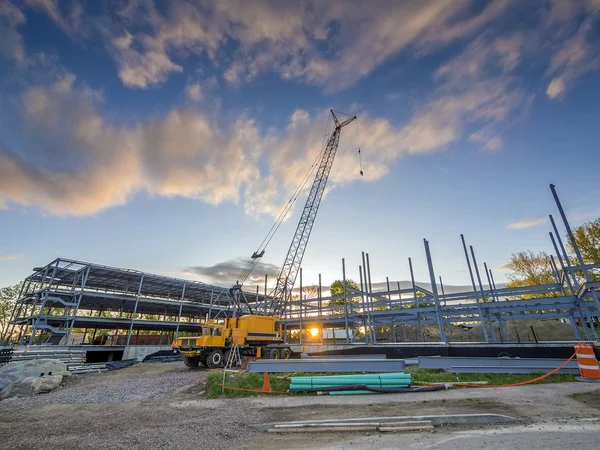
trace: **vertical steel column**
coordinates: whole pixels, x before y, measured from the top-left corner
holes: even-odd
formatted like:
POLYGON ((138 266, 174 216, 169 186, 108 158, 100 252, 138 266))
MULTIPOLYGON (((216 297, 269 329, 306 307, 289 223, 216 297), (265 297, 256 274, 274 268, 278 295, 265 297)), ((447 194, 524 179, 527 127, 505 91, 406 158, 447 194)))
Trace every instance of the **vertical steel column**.
POLYGON ((367 316, 367 312, 365 308, 365 300, 363 282, 363 268, 359 264, 359 276, 360 282, 361 298, 361 302, 363 319, 363 323, 365 343, 369 343, 369 339, 370 331, 368 334, 367 316))
POLYGON ((432 288, 432 292, 434 296, 435 305, 436 311, 438 318, 438 322, 440 331, 440 335, 442 342, 447 342, 444 326, 444 322, 440 306, 435 276, 428 240, 424 239, 424 243, 426 255, 429 271, 432 288))
POLYGON ((377 342, 377 336, 374 315, 374 304, 372 286, 370 266, 369 255, 370 254, 366 253, 367 270, 368 278, 368 286, 370 301, 370 308, 372 313, 371 316, 371 321, 373 337, 373 343, 376 344, 377 342))
POLYGON ((444 288, 442 278, 441 276, 438 276, 440 284, 440 286, 442 293, 442 297, 444 301, 444 306, 448 305, 447 304, 444 288))
POLYGON ((185 297, 185 293, 187 284, 187 281, 184 281, 182 292, 180 298, 180 302, 181 302, 179 307, 178 318, 174 339, 177 340, 179 332, 183 303, 185 297))
POLYGON ((488 334, 485 323, 485 319, 481 305, 479 301, 479 295, 478 295, 472 270, 465 241, 463 233, 460 235, 469 272, 475 296, 475 299, 478 306, 482 328, 486 342, 489 343, 489 339, 488 334))
MULTIPOLYGON (((81 290, 77 297, 78 298, 77 303, 74 310, 73 317, 70 324, 66 338, 66 344, 68 344, 70 337, 78 311, 81 301, 86 285, 90 270, 91 267, 88 263, 85 273, 82 278, 81 290)), ((74 289, 75 285, 74 283, 73 287, 74 289)))
POLYGON ((484 291, 475 255, 474 250, 472 246, 470 246, 470 249, 473 260, 473 265, 475 269, 476 274, 482 297, 482 303, 483 301, 482 307, 484 308, 486 317, 487 317, 491 332, 491 337, 493 342, 496 342, 496 337, 493 322, 489 315, 489 309, 487 308, 486 301, 485 291, 484 291))
POLYGON ((299 343, 302 344, 303 342, 303 272, 301 267, 299 270, 300 296, 300 328, 299 343))
MULTIPOLYGON (((439 276, 440 287, 442 292, 442 294, 444 301, 444 307, 447 306, 446 295, 444 289, 443 281, 441 276, 439 276)), ((454 340, 453 339, 452 334, 452 324, 451 322, 447 322, 449 327, 449 333, 450 341, 454 340)))
POLYGON ((318 290, 318 312, 319 316, 322 316, 322 286, 321 275, 319 272, 318 277, 319 281, 318 290))
POLYGON ((415 304, 415 306, 417 313, 417 320, 421 342, 425 342, 422 326, 420 314, 418 311, 419 307, 420 307, 416 288, 412 262, 410 256, 408 259, 412 286, 415 304))
POLYGON ((388 291, 389 309, 391 312, 392 308, 392 303, 391 294, 389 294, 390 290, 391 290, 390 288, 389 277, 386 276, 387 289, 388 291))
POLYGON ((213 297, 214 293, 214 289, 211 288, 210 298, 208 316, 207 321, 210 320, 211 320, 213 303, 214 303, 213 297))
POLYGON ((343 284, 344 306, 345 311, 344 314, 344 320, 346 332, 346 342, 348 345, 349 341, 349 337, 348 316, 348 301, 347 297, 346 276, 345 260, 343 257, 342 260, 343 284))
MULTIPOLYGON (((58 265, 61 260, 57 259, 53 262, 54 266, 52 271, 52 275, 49 282, 48 287, 43 293, 43 297, 41 306, 36 318, 34 322, 32 322, 32 328, 31 335, 29 341, 29 345, 32 345, 34 340, 35 334, 39 325, 40 317, 42 314, 46 303, 46 299, 48 296, 48 291, 51 287, 55 277, 58 265)), ((36 312, 32 310, 32 313, 36 312)))
POLYGON ((373 337, 371 317, 371 311, 369 299, 367 270, 366 267, 365 252, 361 252, 362 254, 362 261, 363 265, 362 266, 364 282, 364 288, 365 288, 364 292, 366 293, 365 298, 365 304, 367 308, 367 320, 369 327, 368 326, 369 334, 369 342, 374 344, 373 337))
POLYGON ((136 299, 133 312, 132 311, 131 321, 127 338, 126 345, 129 346, 132 332, 135 320, 135 314, 137 313, 137 309, 138 305, 144 278, 144 274, 142 273, 140 280, 136 297, 136 299))
MULTIPOLYGON (((578 245, 560 201, 556 192, 555 185, 550 184, 550 187, 561 216, 571 244, 576 255, 579 265, 580 265, 587 283, 591 283, 593 281, 585 264, 578 245)), ((593 289, 590 291, 598 313, 600 313, 600 299, 599 299, 596 291, 593 289)))
MULTIPOLYGON (((579 308, 583 309, 583 315, 587 318, 582 323, 584 330, 586 330, 586 335, 590 336, 586 329, 588 325, 591 330, 594 340, 598 340, 598 335, 595 329, 593 316, 586 306, 577 296, 580 286, 576 277, 565 248, 552 215, 549 216, 554 231, 556 240, 559 245, 563 255, 567 269, 565 272, 565 276, 568 280, 571 276, 574 289, 572 293, 579 308)), ((562 258, 558 255, 562 265, 562 258)), ((551 235, 551 237, 554 243, 554 240, 551 235)))
POLYGON ((580 287, 578 281, 575 276, 574 271, 572 268, 569 257, 567 253, 561 238, 557 227, 552 215, 549 215, 550 220, 553 228, 556 239, 560 247, 562 254, 557 251, 559 259, 564 258, 567 269, 565 272, 566 277, 572 277, 572 283, 575 288, 572 295, 576 295, 580 287))
MULTIPOLYGON (((565 280, 570 291, 570 295, 574 296, 574 300, 577 314, 579 318, 584 332, 587 340, 593 339, 589 332, 587 324, 587 309, 581 307, 580 302, 576 295, 576 292, 572 284, 570 276, 566 269, 557 244, 552 232, 548 232, 550 237, 555 251, 557 255, 559 263, 560 263, 562 272, 565 276, 565 280)), ((552 218, 552 216, 550 216, 553 227, 556 233, 556 227, 552 218)))
MULTIPOLYGON (((495 299, 495 302, 499 302, 498 297, 495 287, 495 283, 493 283, 491 269, 488 269, 487 263, 484 261, 484 268, 490 289, 492 294, 492 298, 495 299)), ((497 314, 497 318, 499 325, 499 329, 501 337, 502 342, 510 342, 510 339, 508 331, 506 328, 506 325, 501 316, 501 314, 497 314)))

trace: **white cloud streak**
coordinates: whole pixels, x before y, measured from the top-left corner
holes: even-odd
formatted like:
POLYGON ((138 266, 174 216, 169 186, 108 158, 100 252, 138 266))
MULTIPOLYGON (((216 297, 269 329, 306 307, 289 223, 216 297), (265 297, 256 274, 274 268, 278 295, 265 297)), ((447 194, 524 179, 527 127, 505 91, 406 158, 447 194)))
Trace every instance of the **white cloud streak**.
POLYGON ((0 57, 3 56, 21 62, 25 59, 25 51, 22 36, 19 31, 18 28, 26 22, 25 15, 11 1, 5 0, 0 3, 0 57))
POLYGON ((515 229, 524 229, 532 227, 539 225, 543 223, 547 220, 547 216, 540 215, 538 216, 532 217, 516 222, 508 224, 508 228, 515 229))

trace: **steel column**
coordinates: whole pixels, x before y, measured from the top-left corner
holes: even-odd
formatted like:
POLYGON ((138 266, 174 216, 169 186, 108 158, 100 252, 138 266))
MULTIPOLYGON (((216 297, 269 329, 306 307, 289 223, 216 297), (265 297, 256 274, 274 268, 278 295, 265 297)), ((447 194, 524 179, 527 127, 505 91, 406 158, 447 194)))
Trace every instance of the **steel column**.
POLYGON ((426 255, 432 287, 432 291, 433 293, 440 332, 440 336, 443 343, 447 341, 444 326, 444 322, 441 310, 438 294, 435 276, 429 245, 428 241, 424 238, 424 243, 426 255))
POLYGON ((140 282, 138 288, 136 299, 133 312, 131 317, 131 321, 127 338, 126 345, 129 346, 132 332, 135 320, 135 314, 137 313, 137 309, 138 305, 144 278, 144 274, 142 274, 140 278, 140 282))

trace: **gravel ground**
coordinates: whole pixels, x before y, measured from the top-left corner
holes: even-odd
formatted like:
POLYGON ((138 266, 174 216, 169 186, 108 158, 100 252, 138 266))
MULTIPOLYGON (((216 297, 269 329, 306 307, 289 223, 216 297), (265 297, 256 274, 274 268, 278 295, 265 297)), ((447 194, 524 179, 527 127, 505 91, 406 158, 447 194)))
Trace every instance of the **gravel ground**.
POLYGON ((242 445, 248 437, 260 433, 245 426, 261 419, 261 415, 256 413, 249 415, 246 408, 236 407, 207 411, 182 410, 171 406, 172 401, 178 399, 198 399, 202 384, 206 377, 206 371, 189 370, 180 362, 166 363, 144 363, 116 371, 72 376, 65 379, 64 386, 50 393, 30 398, 14 398, 0 402, 0 448, 22 449, 107 448, 132 448, 225 449, 242 445))
MULTIPOLYGON (((141 449, 155 448, 200 449, 257 448, 262 450, 288 448, 351 448, 356 441, 364 448, 395 448, 393 437, 362 439, 360 435, 281 436, 263 433, 249 426, 254 424, 328 417, 369 417, 486 412, 520 416, 527 424, 543 423, 552 430, 583 420, 600 417, 600 393, 591 393, 599 386, 583 383, 530 386, 502 389, 468 389, 405 395, 329 397, 318 396, 294 397, 269 397, 214 400, 205 400, 199 395, 207 372, 190 370, 180 362, 170 363, 145 363, 117 371, 74 376, 67 379, 64 387, 51 393, 31 398, 11 399, 0 402, 0 448, 23 449, 62 449, 66 448, 141 449)), ((439 430, 450 438, 457 431, 439 430)))

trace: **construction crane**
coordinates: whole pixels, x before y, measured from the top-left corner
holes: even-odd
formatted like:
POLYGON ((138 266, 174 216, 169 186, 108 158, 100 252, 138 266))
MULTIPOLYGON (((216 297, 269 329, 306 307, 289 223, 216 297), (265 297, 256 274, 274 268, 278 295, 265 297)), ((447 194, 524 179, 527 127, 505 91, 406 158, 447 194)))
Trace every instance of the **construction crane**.
POLYGON ((172 346, 173 350, 183 355, 185 365, 191 368, 197 368, 201 365, 210 368, 232 365, 232 354, 260 357, 289 359, 292 354, 290 347, 283 343, 283 330, 279 317, 283 315, 293 289, 335 157, 339 143, 341 129, 356 120, 356 115, 340 122, 332 109, 331 111, 334 127, 318 161, 318 168, 288 252, 274 288, 269 297, 253 311, 242 290, 242 285, 265 252, 266 247, 291 208, 313 169, 314 165, 296 191, 257 250, 252 255, 248 263, 241 271, 237 282, 230 290, 234 306, 233 314, 225 319, 223 324, 208 321, 201 327, 202 335, 176 339, 172 346), (244 310, 241 303, 245 304, 250 314, 237 315, 244 310))
POLYGON ((333 131, 327 142, 325 149, 323 153, 311 188, 286 257, 274 288, 270 295, 270 301, 266 299, 263 310, 259 312, 265 315, 280 315, 284 312, 291 295, 303 258, 319 207, 338 148, 341 129, 353 122, 358 117, 352 116, 345 120, 340 122, 332 109, 331 111, 334 127, 333 131))

